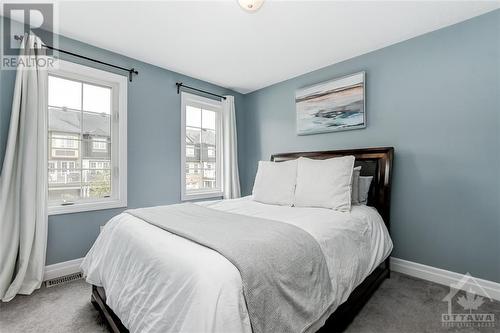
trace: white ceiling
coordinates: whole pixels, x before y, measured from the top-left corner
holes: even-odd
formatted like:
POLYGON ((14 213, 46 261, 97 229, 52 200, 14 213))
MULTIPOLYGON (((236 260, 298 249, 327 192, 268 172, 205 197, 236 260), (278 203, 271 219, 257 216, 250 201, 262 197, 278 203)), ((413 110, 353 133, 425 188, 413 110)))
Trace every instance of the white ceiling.
POLYGON ((313 70, 357 56, 479 15, 500 7, 500 1, 273 1, 267 0, 259 11, 249 14, 240 8, 236 0, 222 1, 68 1, 59 3, 59 33, 63 35, 149 63, 245 93, 250 92, 313 70))

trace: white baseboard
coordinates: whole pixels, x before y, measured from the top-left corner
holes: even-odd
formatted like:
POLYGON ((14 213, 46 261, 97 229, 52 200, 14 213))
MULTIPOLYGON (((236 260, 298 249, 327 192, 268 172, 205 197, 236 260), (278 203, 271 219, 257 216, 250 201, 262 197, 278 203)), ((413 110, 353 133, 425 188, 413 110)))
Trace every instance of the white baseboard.
POLYGON ((64 276, 71 274, 80 272, 80 266, 84 258, 79 258, 72 260, 68 261, 54 264, 45 266, 44 281, 64 276))
MULTIPOLYGON (((397 272, 444 285, 449 286, 458 284, 465 275, 437 268, 397 258, 391 257, 391 270, 397 272)), ((478 278, 474 278, 474 281, 486 292, 481 295, 500 301, 500 283, 498 283, 478 278)), ((464 284, 462 289, 468 289, 470 282, 464 284)), ((478 294, 482 294, 479 291, 478 294)))

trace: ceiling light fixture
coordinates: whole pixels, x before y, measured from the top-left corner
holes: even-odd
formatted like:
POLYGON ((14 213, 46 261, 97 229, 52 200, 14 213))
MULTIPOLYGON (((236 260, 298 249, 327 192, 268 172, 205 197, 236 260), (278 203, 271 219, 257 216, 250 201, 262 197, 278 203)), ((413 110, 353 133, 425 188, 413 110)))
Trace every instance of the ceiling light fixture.
POLYGON ((265 0, 238 0, 239 5, 246 11, 250 12, 254 12, 258 10, 262 5, 264 1, 265 0))

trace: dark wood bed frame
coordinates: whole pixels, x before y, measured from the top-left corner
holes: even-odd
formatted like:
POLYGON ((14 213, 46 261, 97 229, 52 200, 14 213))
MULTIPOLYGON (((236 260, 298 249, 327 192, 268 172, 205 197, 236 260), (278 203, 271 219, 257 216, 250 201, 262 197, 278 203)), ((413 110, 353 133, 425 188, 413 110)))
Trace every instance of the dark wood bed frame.
MULTIPOLYGON (((304 157, 316 159, 325 159, 341 156, 352 155, 356 157, 356 166, 362 165, 361 176, 374 176, 368 198, 368 205, 376 208, 383 219, 390 232, 390 204, 392 167, 394 152, 393 147, 379 147, 377 148, 369 148, 327 151, 311 152, 297 152, 271 155, 271 160, 278 162, 304 157)), ((356 287, 345 302, 339 306, 336 310, 327 320, 325 324, 318 332, 342 332, 361 309, 381 283, 390 276, 390 262, 387 258, 383 263, 378 266, 361 284, 356 287)), ((91 301, 101 314, 112 332, 129 332, 106 303, 106 296, 104 288, 92 285, 91 301)))

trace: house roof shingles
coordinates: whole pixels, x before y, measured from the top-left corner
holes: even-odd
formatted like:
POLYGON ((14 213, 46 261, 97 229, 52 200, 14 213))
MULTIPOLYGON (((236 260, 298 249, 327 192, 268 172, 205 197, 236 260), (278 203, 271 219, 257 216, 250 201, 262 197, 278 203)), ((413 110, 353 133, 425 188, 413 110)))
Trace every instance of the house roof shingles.
MULTIPOLYGON (((65 109, 49 108, 49 131, 71 133, 80 133, 82 126, 82 121, 80 112, 65 109)), ((103 136, 110 137, 110 116, 106 114, 101 114, 85 112, 83 115, 83 133, 92 135, 93 136, 103 136)))

